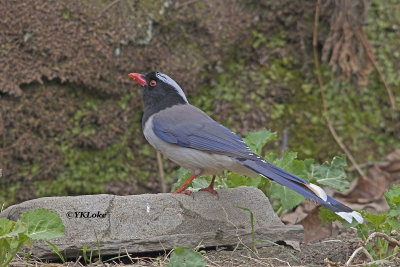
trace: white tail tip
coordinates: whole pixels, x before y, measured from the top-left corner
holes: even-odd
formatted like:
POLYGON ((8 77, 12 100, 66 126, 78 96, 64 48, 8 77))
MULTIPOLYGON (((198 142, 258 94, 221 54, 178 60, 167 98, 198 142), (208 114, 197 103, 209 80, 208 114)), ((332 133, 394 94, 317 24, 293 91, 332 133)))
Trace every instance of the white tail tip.
POLYGON ((344 219, 348 222, 351 223, 353 218, 355 218, 358 223, 363 223, 363 218, 360 213, 356 212, 357 211, 354 211, 350 212, 335 212, 336 214, 344 219))

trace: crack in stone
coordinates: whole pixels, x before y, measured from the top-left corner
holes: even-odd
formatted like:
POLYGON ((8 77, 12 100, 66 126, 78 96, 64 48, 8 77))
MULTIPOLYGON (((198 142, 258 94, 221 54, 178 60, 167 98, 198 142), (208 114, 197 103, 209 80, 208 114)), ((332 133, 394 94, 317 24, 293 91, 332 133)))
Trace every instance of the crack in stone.
POLYGON ((109 239, 111 239, 111 213, 114 208, 114 204, 116 196, 114 195, 109 195, 112 196, 112 197, 109 202, 109 204, 105 212, 106 212, 106 216, 108 216, 108 225, 106 231, 104 233, 103 237, 109 239))

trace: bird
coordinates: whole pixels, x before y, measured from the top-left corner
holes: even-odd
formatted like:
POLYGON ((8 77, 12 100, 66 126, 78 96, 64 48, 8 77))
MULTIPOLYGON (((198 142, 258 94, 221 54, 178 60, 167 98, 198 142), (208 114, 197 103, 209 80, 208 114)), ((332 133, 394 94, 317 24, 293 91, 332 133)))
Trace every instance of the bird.
POLYGON ((311 200, 319 203, 351 224, 353 218, 359 223, 363 223, 363 218, 360 213, 351 209, 330 196, 320 187, 268 162, 253 152, 239 136, 226 127, 218 123, 200 109, 190 104, 187 99, 184 92, 177 82, 164 73, 153 71, 145 74, 137 73, 128 73, 129 77, 135 81, 141 86, 144 105, 144 112, 142 118, 142 128, 145 138, 153 147, 175 163, 190 171, 194 174, 173 193, 190 193, 186 188, 196 177, 206 175, 213 175, 212 181, 208 187, 201 189, 201 191, 208 191, 213 194, 217 193, 214 188, 215 175, 221 174, 226 169, 250 177, 256 177, 261 176, 289 188, 311 200))

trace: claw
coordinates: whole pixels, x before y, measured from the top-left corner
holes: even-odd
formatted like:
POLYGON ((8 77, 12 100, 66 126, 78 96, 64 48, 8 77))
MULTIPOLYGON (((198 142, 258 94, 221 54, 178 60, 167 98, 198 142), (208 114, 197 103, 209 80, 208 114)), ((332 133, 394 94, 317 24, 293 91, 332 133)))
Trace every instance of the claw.
POLYGON ((203 188, 198 191, 207 191, 214 195, 218 194, 217 193, 215 189, 214 191, 214 189, 210 187, 205 187, 207 188, 203 188))
POLYGON ((189 195, 192 193, 189 193, 189 194, 185 191, 191 192, 189 190, 185 190, 185 189, 191 181, 192 182, 198 175, 195 174, 193 175, 183 184, 177 189, 173 192, 174 194, 183 193, 189 195))
POLYGON ((178 192, 177 191, 179 190, 174 191, 173 194, 182 194, 189 195, 189 196, 193 193, 191 191, 186 189, 187 190, 182 190, 178 192))
POLYGON ((207 191, 214 195, 218 195, 217 194, 216 190, 214 190, 214 184, 216 176, 214 175, 210 184, 208 187, 200 189, 199 191, 207 191))

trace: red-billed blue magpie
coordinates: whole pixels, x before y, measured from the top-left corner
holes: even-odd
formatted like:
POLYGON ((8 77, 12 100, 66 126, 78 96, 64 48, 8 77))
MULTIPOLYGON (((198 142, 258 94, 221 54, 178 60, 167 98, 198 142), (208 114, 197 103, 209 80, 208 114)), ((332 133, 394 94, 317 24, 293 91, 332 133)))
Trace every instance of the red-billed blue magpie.
POLYGON ((144 104, 144 112, 142 120, 142 128, 145 137, 150 144, 174 162, 193 172, 192 176, 179 188, 173 193, 186 193, 185 187, 199 175, 214 174, 210 187, 202 189, 217 194, 213 188, 215 175, 227 170, 233 171, 249 177, 256 177, 260 175, 287 187, 314 201, 318 202, 350 223, 354 217, 359 223, 363 222, 362 216, 357 212, 339 202, 326 194, 322 188, 296 176, 266 161, 253 153, 243 140, 229 129, 213 120, 205 113, 189 103, 182 89, 175 81, 165 74, 158 72, 151 72, 146 74, 130 73, 130 77, 141 85, 144 104))

